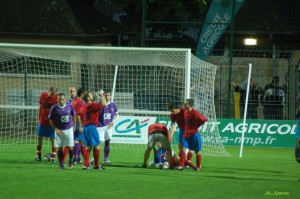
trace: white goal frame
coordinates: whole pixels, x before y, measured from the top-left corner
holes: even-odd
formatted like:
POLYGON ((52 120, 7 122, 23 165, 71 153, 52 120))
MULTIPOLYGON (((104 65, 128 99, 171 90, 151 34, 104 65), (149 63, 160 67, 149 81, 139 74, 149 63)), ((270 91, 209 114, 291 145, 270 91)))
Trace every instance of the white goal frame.
MULTIPOLYGON (((195 70, 201 69, 203 63, 203 68, 213 68, 212 71, 217 69, 219 67, 198 59, 191 53, 191 49, 173 48, 148 48, 126 47, 112 47, 90 46, 76 46, 54 45, 19 44, 10 44, 0 43, 0 57, 4 52, 4 61, 7 56, 32 56, 44 59, 48 59, 48 57, 55 57, 60 56, 64 62, 66 58, 69 63, 82 63, 95 64, 107 65, 115 67, 114 74, 110 76, 114 83, 111 88, 113 100, 115 97, 116 83, 119 69, 121 66, 125 66, 139 62, 139 66, 158 66, 176 68, 180 68, 184 76, 179 79, 184 79, 181 84, 183 86, 179 101, 184 101, 184 100, 195 96, 195 89, 201 88, 207 80, 205 79, 201 80, 202 76, 215 78, 215 72, 205 71, 205 74, 195 77, 199 72, 195 70), (75 54, 69 57, 63 55, 67 52, 71 52, 75 54), (144 59, 140 59, 136 55, 140 52, 144 59), (99 63, 95 60, 95 56, 102 61, 99 63), (118 56, 107 57, 108 54, 113 55, 114 53, 118 56), (181 56, 178 59, 176 56, 177 54, 181 56), (46 56, 44 52, 51 54, 46 56), (94 58, 90 60, 90 56, 94 56, 94 58), (81 54, 77 55, 79 50, 81 54), (172 53, 172 57, 168 55, 172 53), (153 55, 155 51, 155 56, 153 55)), ((142 110, 122 108, 118 110, 121 114, 150 115, 154 116, 159 115, 166 117, 171 113, 168 110, 164 111, 142 110)), ((216 120, 215 115, 213 94, 203 100, 201 106, 205 106, 204 102, 209 103, 209 107, 206 112, 210 115, 209 118, 213 122, 216 120)), ((32 106, 25 104, 21 105, 11 105, 0 103, 0 108, 8 110, 10 109, 27 110, 37 110, 39 106, 32 106)), ((200 96, 205 96, 205 93, 211 93, 214 89, 214 80, 205 86, 205 90, 200 96)), ((208 146, 214 150, 219 147, 225 152, 223 156, 230 156, 226 151, 221 142, 218 146, 208 146)), ((0 72, 0 76, 11 77, 21 76, 19 75, 0 72)), ((40 79, 45 78, 51 79, 56 77, 50 75, 46 76, 40 75, 40 79)), ((70 78, 63 74, 59 78, 70 78)), ((213 136, 219 136, 219 132, 214 132, 213 136)), ((213 131, 208 124, 207 131, 213 131)), ((218 157, 218 153, 212 155, 218 157)))

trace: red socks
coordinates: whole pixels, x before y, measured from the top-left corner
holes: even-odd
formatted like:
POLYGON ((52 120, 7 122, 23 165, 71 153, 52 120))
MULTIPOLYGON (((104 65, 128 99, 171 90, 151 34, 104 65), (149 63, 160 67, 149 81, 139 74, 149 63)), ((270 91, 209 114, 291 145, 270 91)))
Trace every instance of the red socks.
POLYGON ((197 168, 201 168, 201 158, 202 160, 201 154, 197 154, 196 160, 197 168))
POLYGON ((191 161, 193 156, 193 154, 190 150, 187 154, 187 160, 191 161))
POLYGON ((89 165, 89 164, 90 150, 86 150, 84 154, 84 167, 86 167, 86 169, 89 165))
POLYGON ((84 155, 86 151, 87 151, 86 146, 81 146, 81 151, 82 157, 86 156, 84 155))
POLYGON ((63 152, 63 161, 65 162, 67 156, 69 152, 69 148, 68 147, 64 147, 63 152))
POLYGON ((52 158, 56 159, 54 158, 56 158, 56 154, 57 148, 56 147, 52 147, 52 158))
POLYGON ((184 153, 180 153, 180 162, 179 167, 180 165, 183 169, 184 168, 184 164, 186 159, 186 154, 184 153))
POLYGON ((186 160, 185 162, 185 166, 186 165, 192 168, 196 168, 196 167, 190 160, 186 160))
POLYGON ((97 168, 99 167, 99 161, 100 153, 100 149, 93 149, 94 163, 94 167, 97 168))

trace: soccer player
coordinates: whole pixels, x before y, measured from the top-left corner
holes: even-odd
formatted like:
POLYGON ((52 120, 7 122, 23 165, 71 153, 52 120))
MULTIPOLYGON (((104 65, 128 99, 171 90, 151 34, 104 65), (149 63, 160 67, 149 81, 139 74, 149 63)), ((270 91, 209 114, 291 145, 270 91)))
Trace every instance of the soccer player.
POLYGON ((205 123, 208 119, 208 118, 204 116, 193 108, 194 103, 194 99, 187 99, 184 105, 185 111, 184 117, 185 121, 185 132, 183 136, 182 144, 183 148, 183 153, 180 154, 180 166, 176 169, 183 170, 186 158, 186 150, 189 149, 194 151, 196 155, 196 171, 200 171, 201 167, 201 154, 200 152, 202 148, 202 140, 201 136, 199 132, 199 127, 205 123))
POLYGON ((91 92, 87 92, 85 93, 83 98, 86 103, 84 106, 83 122, 84 144, 87 148, 86 152, 84 154, 84 163, 83 170, 88 170, 89 168, 89 158, 91 150, 93 149, 94 163, 94 169, 98 169, 101 170, 104 168, 99 164, 100 148, 100 141, 99 134, 97 130, 98 121, 99 113, 102 107, 106 105, 106 100, 103 94, 103 93, 102 89, 99 93, 99 95, 102 99, 102 102, 96 103, 92 102, 94 101, 94 97, 92 93, 91 92))
MULTIPOLYGON (((183 136, 185 132, 185 122, 184 115, 185 111, 184 107, 180 107, 177 105, 171 102, 170 102, 168 106, 169 111, 171 112, 170 115, 171 124, 170 131, 170 136, 172 141, 175 129, 175 124, 177 124, 179 130, 178 133, 178 142, 179 156, 183 151, 182 146, 182 142, 183 136)), ((193 154, 191 151, 188 151, 187 156, 187 160, 191 161, 193 154)))
POLYGON ((111 163, 108 158, 110 150, 110 141, 112 137, 114 121, 117 118, 118 114, 118 108, 116 104, 112 101, 111 100, 111 91, 107 89, 104 93, 105 100, 106 98, 107 105, 102 108, 99 113, 99 121, 97 131, 98 129, 99 136, 101 140, 99 141, 104 141, 104 164, 111 164, 111 163))
POLYGON ((69 150, 69 169, 73 168, 73 158, 74 136, 74 130, 76 127, 76 122, 75 113, 73 107, 70 103, 66 103, 66 98, 64 93, 59 93, 58 96, 58 102, 56 105, 52 106, 50 111, 49 118, 50 123, 53 129, 55 129, 56 134, 55 138, 56 142, 59 163, 60 168, 63 169, 65 164, 63 154, 63 146, 67 146, 69 150))
POLYGON ((38 114, 39 119, 39 123, 37 133, 37 148, 36 146, 37 151, 37 155, 35 159, 37 161, 41 161, 43 141, 44 137, 49 137, 51 141, 52 147, 52 156, 51 161, 55 162, 56 155, 55 138, 55 134, 54 130, 51 126, 48 117, 50 110, 50 109, 53 105, 57 103, 57 89, 53 87, 52 87, 47 91, 49 92, 42 92, 40 96, 39 105, 40 103, 38 114))
POLYGON ((152 166, 159 167, 165 163, 166 161, 166 157, 165 159, 166 153, 166 151, 162 146, 160 142, 157 142, 156 144, 157 148, 155 147, 153 147, 154 159, 154 160, 149 163, 149 166, 152 166))
POLYGON ((142 167, 145 168, 147 167, 147 162, 149 158, 151 150, 154 148, 156 143, 159 142, 163 145, 162 146, 166 151, 168 164, 170 168, 172 168, 172 164, 171 162, 172 158, 172 154, 169 139, 170 141, 170 137, 169 132, 165 125, 158 123, 153 123, 155 124, 151 124, 148 129, 148 139, 147 148, 144 154, 144 161, 142 167))
POLYGON ((83 97, 84 93, 84 89, 82 88, 81 88, 77 90, 77 97, 74 98, 72 102, 76 115, 76 129, 74 133, 74 164, 76 164, 81 163, 80 154, 81 153, 83 157, 86 150, 86 148, 84 145, 83 125, 83 121, 84 105, 83 97))
POLYGON ((76 99, 78 95, 77 96, 77 92, 76 87, 69 87, 70 98, 69 102, 72 103, 74 99, 76 99))
MULTIPOLYGON (((175 168, 179 166, 180 166, 180 156, 176 156, 175 152, 172 151, 172 162, 171 160, 173 168, 175 168)), ((162 162, 164 163, 156 164, 155 167, 160 168, 164 168, 169 167, 169 165, 167 161, 162 162)), ((198 169, 197 168, 191 161, 187 160, 185 160, 185 165, 186 165, 194 169, 198 169)), ((166 153, 164 159, 168 158, 166 156, 166 155, 166 153)))

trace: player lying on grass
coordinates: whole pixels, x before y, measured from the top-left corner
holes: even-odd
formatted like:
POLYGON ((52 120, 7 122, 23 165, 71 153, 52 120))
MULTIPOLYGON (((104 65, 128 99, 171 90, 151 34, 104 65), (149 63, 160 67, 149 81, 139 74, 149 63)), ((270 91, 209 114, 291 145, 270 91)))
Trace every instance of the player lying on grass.
MULTIPOLYGON (((162 168, 169 168, 169 165, 167 161, 167 157, 166 153, 156 153, 160 155, 162 154, 165 156, 161 157, 162 156, 157 157, 155 153, 154 155, 155 157, 154 161, 149 163, 150 168, 151 167, 162 168)), ((174 151, 172 151, 172 158, 171 163, 172 161, 172 167, 175 168, 179 166, 180 164, 180 152, 178 157, 174 151)), ((197 170, 197 167, 189 160, 185 160, 185 165, 191 167, 189 168, 194 168, 192 169, 197 170)), ((161 148, 157 150, 164 150, 161 148)))

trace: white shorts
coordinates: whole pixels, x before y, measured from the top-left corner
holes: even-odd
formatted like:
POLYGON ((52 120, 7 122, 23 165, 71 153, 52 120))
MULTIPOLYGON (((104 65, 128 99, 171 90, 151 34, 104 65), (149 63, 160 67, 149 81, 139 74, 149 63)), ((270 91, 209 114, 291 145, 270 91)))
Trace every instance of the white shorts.
POLYGON ((157 141, 161 142, 163 148, 167 150, 168 149, 170 149, 170 143, 167 136, 161 133, 155 133, 157 134, 152 134, 149 136, 147 145, 149 148, 153 148, 156 144, 157 141))
POLYGON ((108 128, 108 126, 104 126, 106 127, 97 127, 98 135, 99 133, 100 142, 106 141, 111 139, 112 137, 113 128, 111 127, 112 128, 108 128))
POLYGON ((61 134, 59 137, 55 132, 55 141, 56 147, 73 146, 74 146, 74 138, 73 127, 69 128, 71 129, 63 130, 61 130, 61 134))

